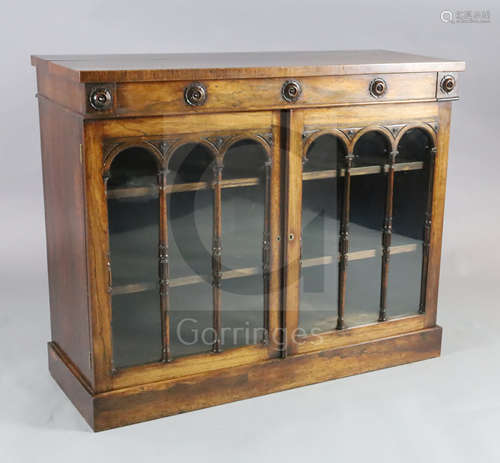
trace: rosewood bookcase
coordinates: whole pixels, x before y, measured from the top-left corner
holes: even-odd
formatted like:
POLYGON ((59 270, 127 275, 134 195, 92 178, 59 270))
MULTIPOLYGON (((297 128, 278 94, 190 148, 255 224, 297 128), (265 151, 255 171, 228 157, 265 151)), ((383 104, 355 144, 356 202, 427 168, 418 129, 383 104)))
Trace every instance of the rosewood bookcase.
POLYGON ((94 430, 102 430, 277 391, 438 356, 441 348, 441 331, 436 318, 451 105, 458 97, 458 75, 465 63, 380 50, 323 52, 70 56, 32 56, 37 72, 45 202, 52 337, 49 347, 49 368, 53 377, 94 430))

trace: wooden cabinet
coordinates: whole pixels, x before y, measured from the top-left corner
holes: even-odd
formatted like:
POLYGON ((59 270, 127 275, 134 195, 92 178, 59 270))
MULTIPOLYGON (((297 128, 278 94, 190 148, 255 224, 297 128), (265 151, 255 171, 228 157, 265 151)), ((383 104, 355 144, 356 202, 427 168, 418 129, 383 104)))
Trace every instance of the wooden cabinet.
POLYGON ((342 52, 182 55, 32 56, 37 71, 45 197, 52 339, 49 345, 49 371, 94 430, 101 430, 349 375, 437 356, 441 345, 441 328, 435 325, 451 104, 458 96, 458 75, 465 63, 376 50, 360 52, 342 52))

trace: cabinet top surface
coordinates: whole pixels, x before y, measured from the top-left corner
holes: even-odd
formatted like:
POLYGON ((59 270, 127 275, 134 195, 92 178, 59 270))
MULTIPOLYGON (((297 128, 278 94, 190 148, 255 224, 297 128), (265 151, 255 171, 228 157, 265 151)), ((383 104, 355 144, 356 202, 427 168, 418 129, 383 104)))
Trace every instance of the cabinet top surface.
POLYGON ((343 51, 326 51, 211 53, 165 54, 68 55, 32 55, 31 63, 39 68, 46 66, 48 72, 78 82, 124 82, 213 79, 294 77, 380 73, 463 71, 466 65, 463 61, 449 60, 384 50, 347 50, 343 51))

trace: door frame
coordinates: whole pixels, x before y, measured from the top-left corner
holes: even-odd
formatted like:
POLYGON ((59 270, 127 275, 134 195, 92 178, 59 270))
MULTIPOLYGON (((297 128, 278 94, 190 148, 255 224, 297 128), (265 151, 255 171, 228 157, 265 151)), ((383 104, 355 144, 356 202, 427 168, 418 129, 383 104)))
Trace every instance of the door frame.
POLYGON ((451 102, 429 102, 425 103, 396 103, 373 105, 360 105, 291 110, 283 115, 283 124, 286 128, 285 153, 284 197, 286 202, 284 206, 284 262, 283 325, 285 334, 282 357, 361 343, 429 328, 436 325, 436 316, 444 206, 451 102), (435 149, 435 162, 432 186, 432 213, 427 270, 425 277, 425 313, 349 328, 332 330, 318 335, 303 337, 296 336, 299 322, 302 214, 302 172, 303 160, 308 145, 307 135, 316 132, 341 132, 346 137, 348 154, 352 154, 353 146, 360 134, 370 130, 386 131, 391 135, 394 148, 405 131, 415 127, 423 128, 432 137, 435 149), (399 134, 393 133, 386 126, 404 125, 399 134))
POLYGON ((89 279, 89 303, 91 315, 92 351, 95 391, 102 392, 163 380, 177 378, 194 374, 258 362, 279 356, 281 339, 280 320, 281 296, 281 247, 282 194, 281 189, 281 133, 279 111, 262 111, 221 114, 202 114, 162 117, 129 118, 109 120, 85 120, 84 125, 84 143, 82 152, 85 165, 85 185, 87 244, 87 264, 89 279), (103 171, 105 164, 105 145, 112 149, 113 141, 118 142, 123 139, 142 140, 176 137, 180 139, 179 144, 218 135, 230 136, 234 139, 254 138, 263 135, 267 137, 272 158, 269 203, 270 259, 269 298, 269 311, 268 315, 269 339, 267 343, 240 347, 217 353, 204 353, 176 359, 170 362, 158 362, 113 371, 112 360, 111 309, 111 296, 109 292, 109 241, 106 191, 103 171))

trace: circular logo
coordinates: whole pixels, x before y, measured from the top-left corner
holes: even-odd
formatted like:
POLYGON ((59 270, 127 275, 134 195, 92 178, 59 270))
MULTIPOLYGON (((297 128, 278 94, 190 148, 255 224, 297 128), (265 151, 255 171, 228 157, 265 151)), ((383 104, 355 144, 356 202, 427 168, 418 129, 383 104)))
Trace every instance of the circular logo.
POLYGON ((445 23, 452 23, 453 21, 453 14, 451 11, 447 10, 443 10, 440 15, 441 21, 445 23))

